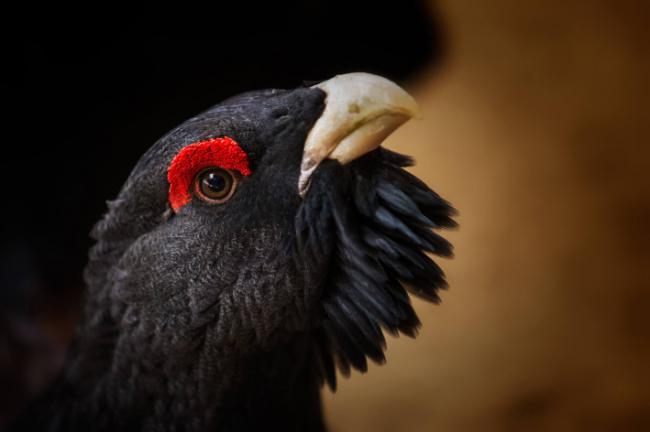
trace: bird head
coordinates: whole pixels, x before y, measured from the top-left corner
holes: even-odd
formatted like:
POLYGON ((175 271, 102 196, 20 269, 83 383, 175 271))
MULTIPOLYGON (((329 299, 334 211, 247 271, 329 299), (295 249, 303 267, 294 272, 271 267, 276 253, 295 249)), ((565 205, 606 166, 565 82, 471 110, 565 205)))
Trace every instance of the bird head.
POLYGON ((322 378, 333 386, 336 364, 344 373, 353 368, 365 371, 368 358, 381 363, 384 359, 384 332, 414 336, 419 324, 408 294, 437 302, 437 290, 445 286, 444 275, 430 255, 450 256, 452 247, 432 229, 454 226, 451 206, 405 169, 412 159, 379 147, 386 136, 418 112, 414 99, 390 80, 364 73, 341 75, 311 87, 250 92, 226 100, 180 125, 155 143, 139 161, 105 216, 93 229, 95 244, 85 276, 89 289, 86 323, 112 322, 131 338, 126 343, 145 345, 162 356, 184 358, 197 351, 246 354, 270 350, 298 335, 310 335, 322 378))

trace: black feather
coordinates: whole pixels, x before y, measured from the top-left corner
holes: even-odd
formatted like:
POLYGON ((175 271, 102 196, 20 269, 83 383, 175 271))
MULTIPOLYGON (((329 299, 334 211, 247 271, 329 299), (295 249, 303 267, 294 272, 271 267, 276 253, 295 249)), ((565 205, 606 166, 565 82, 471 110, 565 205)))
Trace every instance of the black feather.
MULTIPOLYGON (((401 168, 412 165, 411 158, 380 148, 343 168, 334 161, 326 162, 317 170, 311 187, 316 190, 327 185, 327 194, 315 190, 313 199, 327 199, 331 206, 332 225, 321 219, 320 225, 334 230, 333 256, 328 267, 330 274, 323 295, 323 321, 320 327, 326 336, 323 340, 330 341, 329 348, 335 354, 339 368, 347 375, 349 366, 365 372, 367 366, 364 357, 380 362, 384 361, 385 340, 382 329, 396 336, 399 332, 414 338, 420 325, 407 292, 431 302, 439 302, 438 290, 446 287, 443 271, 426 253, 447 257, 452 255, 452 245, 431 229, 456 226, 451 218, 455 212, 452 207, 417 178, 401 168)), ((308 202, 313 198, 308 194, 304 206, 314 206, 308 202)))
POLYGON ((323 430, 318 382, 336 388, 336 370, 347 376, 352 369, 367 371, 368 361, 385 362, 385 334, 416 336, 420 323, 411 303, 411 294, 437 303, 439 290, 446 287, 445 276, 430 254, 450 256, 452 246, 431 229, 455 226, 452 207, 404 168, 414 163, 411 158, 379 148, 344 166, 327 159, 315 170, 306 197, 299 197, 297 187, 305 139, 325 107, 326 94, 318 89, 301 88, 293 90, 265 90, 236 96, 187 121, 162 138, 141 158, 105 217, 93 228, 92 237, 96 239, 85 275, 88 291, 83 317, 65 369, 51 392, 24 417, 17 430, 323 430), (241 178, 230 200, 215 206, 193 196, 184 207, 169 211, 167 168, 177 154, 190 144, 220 136, 231 136, 248 156, 253 174, 241 178))

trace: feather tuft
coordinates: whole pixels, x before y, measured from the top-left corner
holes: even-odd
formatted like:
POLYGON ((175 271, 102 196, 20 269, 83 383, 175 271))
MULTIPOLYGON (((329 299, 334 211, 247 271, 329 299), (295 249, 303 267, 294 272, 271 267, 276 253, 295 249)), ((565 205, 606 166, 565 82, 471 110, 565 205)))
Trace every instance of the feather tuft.
POLYGON ((456 213, 450 204, 403 168, 414 164, 411 158, 381 148, 344 167, 333 161, 326 161, 313 176, 310 191, 303 204, 297 220, 297 243, 300 257, 312 263, 326 255, 327 269, 327 282, 323 290, 321 322, 315 331, 321 381, 326 382, 334 390, 336 386, 335 367, 346 377, 353 368, 365 373, 368 359, 380 364, 385 362, 386 341, 383 332, 393 335, 403 334, 412 337, 416 337, 420 322, 410 302, 409 294, 437 304, 440 300, 438 291, 447 287, 443 272, 430 255, 452 257, 452 245, 432 229, 456 227, 452 218, 456 213))

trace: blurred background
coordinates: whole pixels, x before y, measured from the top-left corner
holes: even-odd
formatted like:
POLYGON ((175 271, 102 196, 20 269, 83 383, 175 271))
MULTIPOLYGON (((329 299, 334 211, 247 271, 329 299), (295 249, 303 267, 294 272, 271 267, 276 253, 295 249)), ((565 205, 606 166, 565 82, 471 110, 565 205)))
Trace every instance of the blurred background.
POLYGON ((650 87, 650 7, 642 0, 597 1, 401 1, 389 6, 369 1, 320 0, 283 3, 165 7, 146 3, 125 13, 55 5, 43 10, 17 10, 5 15, 21 25, 3 27, 3 156, 0 161, 3 203, 0 251, 0 427, 45 386, 57 371, 77 317, 82 289, 81 275, 90 243, 88 233, 141 154, 161 135, 187 118, 230 95, 255 88, 290 87, 359 69, 387 76, 408 88, 422 104, 424 120, 408 123, 386 142, 387 147, 413 155, 419 164, 412 170, 459 209, 461 228, 446 235, 456 245, 456 259, 442 263, 451 284, 439 307, 415 301, 423 324, 418 340, 390 339, 387 364, 341 382, 335 395, 325 392, 326 415, 332 431, 650 431, 650 87))

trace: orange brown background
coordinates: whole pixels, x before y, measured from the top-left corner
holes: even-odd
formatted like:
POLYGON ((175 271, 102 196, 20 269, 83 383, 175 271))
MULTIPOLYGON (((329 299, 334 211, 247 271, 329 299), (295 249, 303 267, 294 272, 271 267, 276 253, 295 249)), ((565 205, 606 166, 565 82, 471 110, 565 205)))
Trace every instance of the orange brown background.
POLYGON ((142 153, 160 136, 185 119, 230 95, 255 88, 294 87, 303 79, 327 79, 334 74, 362 70, 378 73, 404 83, 422 104, 423 120, 410 122, 389 139, 385 146, 415 156, 418 164, 413 171, 458 208, 460 229, 446 233, 456 248, 456 258, 441 262, 451 284, 440 306, 415 301, 423 325, 418 339, 389 339, 388 363, 341 381, 335 395, 325 390, 326 419, 333 432, 650 431, 650 6, 647 0, 491 0, 429 0, 422 13, 419 1, 323 0, 248 3, 209 1, 214 10, 158 3, 121 12, 103 6, 100 14, 58 2, 42 8, 25 5, 25 22, 8 10, 2 12, 20 28, 0 27, 7 78, 0 79, 3 98, 3 156, 0 160, 0 184, 4 185, 0 246, 0 429, 55 377, 77 318, 83 286, 81 276, 90 240, 87 235, 142 153))
POLYGON ((456 259, 444 263, 451 286, 439 307, 416 301, 423 326, 416 342, 405 338, 389 340, 388 364, 342 382, 336 395, 326 394, 326 410, 332 431, 650 431, 650 91, 649 4, 641 1, 494 1, 444 0, 431 4, 446 33, 447 53, 440 66, 423 70, 409 87, 423 104, 424 120, 411 122, 389 139, 386 146, 415 156, 419 164, 412 170, 460 209, 460 229, 447 235, 456 247, 456 259))

